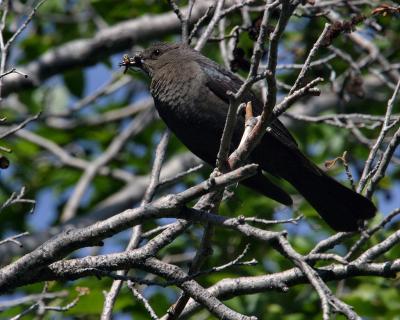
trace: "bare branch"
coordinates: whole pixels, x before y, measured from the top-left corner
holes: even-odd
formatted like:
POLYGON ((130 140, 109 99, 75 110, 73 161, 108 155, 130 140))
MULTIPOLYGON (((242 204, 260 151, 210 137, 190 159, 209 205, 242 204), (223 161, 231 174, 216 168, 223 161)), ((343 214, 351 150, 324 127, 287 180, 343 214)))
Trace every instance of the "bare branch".
POLYGON ((138 290, 136 290, 133 283, 129 281, 128 282, 128 286, 131 290, 132 293, 136 299, 142 302, 148 312, 149 312, 151 319, 156 320, 158 320, 159 319, 149 303, 148 300, 143 297, 144 296, 140 294, 138 290))
POLYGON ((218 22, 222 17, 221 13, 224 5, 225 0, 218 0, 216 6, 216 10, 215 8, 214 14, 206 29, 202 34, 200 38, 197 42, 195 48, 196 50, 201 51, 203 47, 204 47, 214 28, 218 22))
MULTIPOLYGON (((147 205, 152 199, 156 191, 157 185, 158 187, 161 169, 165 156, 170 134, 169 130, 166 130, 156 150, 155 157, 150 178, 150 182, 142 199, 141 206, 147 205)), ((102 320, 111 319, 113 306, 115 304, 116 298, 122 286, 122 280, 119 279, 114 281, 109 292, 105 296, 105 300, 101 317, 102 320)), ((142 236, 142 225, 136 225, 133 229, 131 238, 126 249, 128 251, 135 249, 138 245, 142 236)), ((118 275, 126 276, 129 270, 125 270, 118 272, 118 275)), ((137 296, 134 292, 135 289, 128 285, 136 296, 141 300, 141 296, 137 291, 137 296)), ((150 312, 151 316, 155 312, 150 312)), ((145 303, 146 309, 148 305, 145 303)), ((149 310, 152 311, 151 307, 149 310)))
MULTIPOLYGON (((393 93, 392 97, 388 100, 386 112, 384 122, 383 122, 381 131, 375 143, 371 149, 369 156, 364 167, 363 173, 358 186, 358 192, 362 191, 366 183, 366 175, 370 172, 372 163, 375 158, 379 148, 381 145, 387 133, 393 125, 391 122, 391 117, 394 104, 395 100, 400 89, 400 78, 393 93)), ((380 167, 385 166, 385 164, 381 164, 380 167)), ((387 167, 387 160, 386 162, 385 162, 387 167)))
POLYGON ((12 236, 0 241, 0 245, 2 245, 8 242, 10 242, 14 243, 19 246, 22 247, 22 243, 17 240, 15 239, 17 239, 24 236, 29 235, 29 232, 25 232, 12 236))
POLYGON ((40 113, 39 113, 34 116, 30 117, 29 117, 16 126, 14 126, 11 128, 4 131, 6 132, 1 132, 0 135, 0 139, 3 139, 8 136, 13 134, 23 128, 29 123, 38 119, 40 115, 40 113))
POLYGON ((61 216, 61 221, 65 222, 75 216, 77 210, 80 202, 87 188, 99 169, 105 165, 115 157, 131 136, 136 134, 145 128, 146 121, 146 117, 152 117, 153 115, 152 109, 144 112, 142 119, 144 121, 134 118, 130 123, 120 134, 115 137, 108 147, 105 152, 88 166, 75 188, 73 193, 66 204, 61 216))

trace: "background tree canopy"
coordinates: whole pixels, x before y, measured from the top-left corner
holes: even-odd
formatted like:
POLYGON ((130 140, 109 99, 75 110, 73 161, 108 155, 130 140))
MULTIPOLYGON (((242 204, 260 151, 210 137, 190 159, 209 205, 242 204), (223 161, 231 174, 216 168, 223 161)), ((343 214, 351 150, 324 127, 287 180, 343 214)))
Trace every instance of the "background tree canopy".
POLYGON ((0 41, 1 151, 0 247, 2 268, 0 272, 0 318, 87 319, 175 319, 179 317, 195 319, 320 319, 341 318, 400 319, 400 298, 396 276, 400 269, 399 251, 400 175, 400 125, 398 95, 400 83, 400 8, 398 2, 323 0, 235 0, 160 1, 146 0, 109 1, 105 0, 45 1, 2 0, 1 5, 0 41), (294 207, 288 208, 238 185, 237 181, 254 172, 251 164, 208 180, 213 170, 189 152, 159 119, 148 90, 149 80, 143 73, 118 67, 125 53, 129 56, 157 41, 180 42, 183 38, 207 56, 247 79, 250 68, 259 62, 258 75, 268 68, 276 90, 263 78, 252 86, 262 96, 273 94, 277 100, 275 106, 289 98, 289 102, 280 118, 296 138, 301 150, 338 180, 372 199, 380 211, 361 233, 334 233, 301 196, 287 182, 276 180, 294 199, 294 207), (225 185, 227 189, 221 204, 219 198, 225 185), (294 96, 293 92, 300 89, 305 91, 294 96))

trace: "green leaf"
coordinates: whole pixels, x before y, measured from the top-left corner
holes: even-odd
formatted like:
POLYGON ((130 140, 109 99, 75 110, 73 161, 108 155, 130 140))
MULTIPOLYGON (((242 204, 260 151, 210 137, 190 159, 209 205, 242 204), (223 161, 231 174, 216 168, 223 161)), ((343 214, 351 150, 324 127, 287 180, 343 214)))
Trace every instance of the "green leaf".
POLYGON ((83 71, 80 69, 76 69, 68 72, 64 74, 64 82, 69 91, 76 97, 78 98, 82 98, 84 92, 85 86, 85 77, 83 71))

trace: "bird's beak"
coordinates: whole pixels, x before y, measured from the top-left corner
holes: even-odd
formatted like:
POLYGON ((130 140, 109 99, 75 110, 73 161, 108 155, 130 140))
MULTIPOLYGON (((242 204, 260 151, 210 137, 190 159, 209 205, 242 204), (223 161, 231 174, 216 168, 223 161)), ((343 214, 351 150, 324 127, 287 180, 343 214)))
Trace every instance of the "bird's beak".
POLYGON ((144 62, 144 60, 141 54, 136 54, 133 58, 133 62, 134 66, 138 67, 142 67, 142 66, 144 62))
POLYGON ((136 54, 135 56, 131 57, 129 57, 126 53, 123 57, 121 64, 120 62, 119 65, 121 67, 125 67, 124 74, 128 69, 136 67, 137 68, 142 68, 144 60, 141 54, 136 54))

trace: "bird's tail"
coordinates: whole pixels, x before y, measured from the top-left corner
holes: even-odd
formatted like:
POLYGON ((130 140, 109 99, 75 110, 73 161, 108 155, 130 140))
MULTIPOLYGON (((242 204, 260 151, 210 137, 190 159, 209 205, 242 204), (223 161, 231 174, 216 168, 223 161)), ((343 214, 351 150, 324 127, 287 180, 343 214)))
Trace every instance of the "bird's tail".
POLYGON ((282 177, 287 180, 296 188, 327 223, 331 227, 337 231, 358 231, 361 221, 372 218, 375 215, 376 209, 375 205, 368 199, 341 184, 329 176, 302 155, 302 159, 298 163, 299 167, 294 166, 282 177))

